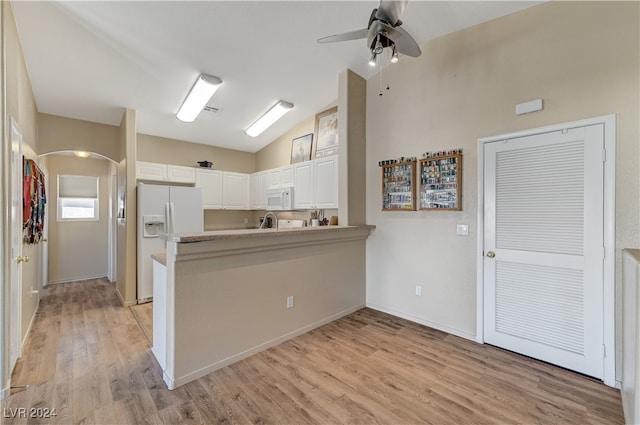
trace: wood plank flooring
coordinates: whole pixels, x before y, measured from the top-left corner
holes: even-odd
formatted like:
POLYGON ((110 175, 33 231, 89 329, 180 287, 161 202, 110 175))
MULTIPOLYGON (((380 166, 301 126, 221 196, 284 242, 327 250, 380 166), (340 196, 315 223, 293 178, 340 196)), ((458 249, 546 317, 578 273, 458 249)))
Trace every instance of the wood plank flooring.
POLYGON ((592 379, 543 363, 489 346, 481 345, 369 309, 365 309, 222 369, 172 391, 167 390, 149 344, 129 309, 120 307, 113 284, 100 280, 52 285, 45 289, 39 312, 27 341, 24 358, 20 359, 12 377, 13 385, 29 385, 29 389, 14 393, 2 405, 2 424, 250 424, 538 424, 624 424, 619 392, 592 379), (54 409, 57 416, 50 418, 29 418, 29 408, 54 409), (26 417, 13 413, 19 408, 27 409, 26 417))
POLYGON ((153 339, 153 302, 146 302, 148 303, 138 304, 129 307, 131 310, 143 333, 147 338, 152 345, 153 339))

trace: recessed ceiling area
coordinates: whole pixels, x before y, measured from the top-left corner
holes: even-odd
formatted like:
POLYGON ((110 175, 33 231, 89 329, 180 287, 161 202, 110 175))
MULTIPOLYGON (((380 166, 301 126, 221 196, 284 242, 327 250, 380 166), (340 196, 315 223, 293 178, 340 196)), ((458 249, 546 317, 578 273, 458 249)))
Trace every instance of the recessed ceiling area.
MULTIPOLYGON (((320 37, 366 27, 372 9, 379 5, 377 1, 18 1, 12 3, 38 112, 119 126, 125 107, 137 110, 137 132, 250 152, 256 152, 303 120, 330 106, 337 98, 338 75, 347 68, 368 79, 381 69, 368 66, 370 53, 364 40, 325 44, 315 42, 320 37), (208 105, 220 110, 216 113, 204 111, 193 123, 180 122, 174 115, 200 73, 218 76, 223 82, 208 105), (248 137, 243 131, 279 100, 294 103, 294 109, 256 139, 248 137)), ((402 17, 403 26, 421 45, 434 38, 530 7, 541 2, 505 1, 488 2, 476 1, 409 1, 402 17)), ((400 62, 421 60, 400 56, 400 62)))

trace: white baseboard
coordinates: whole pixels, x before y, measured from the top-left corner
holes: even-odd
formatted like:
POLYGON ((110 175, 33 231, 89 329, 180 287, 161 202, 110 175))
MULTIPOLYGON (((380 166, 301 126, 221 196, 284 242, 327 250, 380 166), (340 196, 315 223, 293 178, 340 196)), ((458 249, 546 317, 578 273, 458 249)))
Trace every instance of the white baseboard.
POLYGON ((82 281, 87 280, 91 280, 103 278, 106 278, 106 276, 102 274, 100 275, 96 275, 81 277, 64 279, 60 280, 53 281, 49 281, 48 284, 55 284, 66 283, 82 281))
POLYGON ((420 317, 398 311, 372 303, 367 303, 366 307, 396 316, 419 324, 463 338, 477 342, 476 335, 438 323, 426 320, 420 317))
POLYGON ((30 320, 29 324, 24 337, 21 343, 20 349, 19 352, 19 358, 23 356, 22 355, 26 341, 31 331, 33 325, 35 321, 36 315, 39 309, 40 303, 39 305, 39 301, 38 304, 35 309, 30 320))
POLYGON ((313 323, 256 346, 222 360, 216 362, 177 378, 173 380, 164 370, 163 377, 164 381, 170 390, 199 378, 217 370, 281 343, 348 315, 365 307, 365 305, 358 305, 345 310, 313 323))

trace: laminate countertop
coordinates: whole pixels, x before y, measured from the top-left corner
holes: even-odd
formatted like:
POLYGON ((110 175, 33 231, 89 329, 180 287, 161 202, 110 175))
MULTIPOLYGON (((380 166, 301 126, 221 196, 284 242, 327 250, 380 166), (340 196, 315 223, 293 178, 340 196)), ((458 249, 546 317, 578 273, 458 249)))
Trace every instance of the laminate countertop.
POLYGON ((151 256, 152 260, 154 260, 160 263, 161 264, 166 266, 166 252, 161 252, 163 253, 152 253, 151 256))
POLYGON ((197 233, 179 233, 181 234, 171 233, 160 236, 170 242, 186 243, 230 239, 263 238, 268 237, 280 237, 296 235, 310 235, 314 233, 340 232, 351 231, 364 228, 371 229, 376 227, 372 225, 350 226, 343 226, 337 225, 333 226, 306 227, 298 228, 276 229, 269 228, 265 229, 246 229, 228 230, 208 231, 197 233))

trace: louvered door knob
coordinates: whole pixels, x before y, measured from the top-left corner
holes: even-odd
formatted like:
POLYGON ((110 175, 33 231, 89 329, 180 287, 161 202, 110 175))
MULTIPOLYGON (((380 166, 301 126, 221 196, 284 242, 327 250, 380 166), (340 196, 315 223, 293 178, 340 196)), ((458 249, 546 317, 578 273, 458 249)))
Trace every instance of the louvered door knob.
POLYGON ((495 256, 495 252, 491 251, 488 251, 487 254, 486 254, 488 258, 494 258, 495 256))

